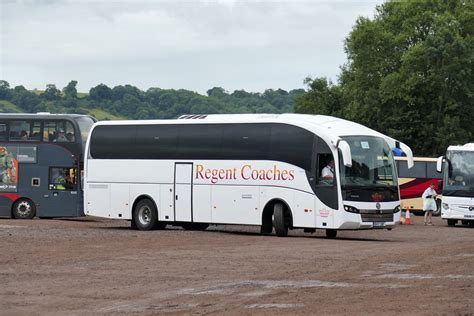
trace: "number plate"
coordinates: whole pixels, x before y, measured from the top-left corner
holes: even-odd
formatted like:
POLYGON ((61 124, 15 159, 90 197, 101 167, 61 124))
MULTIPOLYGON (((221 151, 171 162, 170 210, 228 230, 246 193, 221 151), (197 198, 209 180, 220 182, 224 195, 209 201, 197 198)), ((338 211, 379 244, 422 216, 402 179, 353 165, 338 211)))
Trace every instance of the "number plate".
POLYGON ((384 227, 385 225, 385 223, 383 222, 373 222, 373 227, 384 227))

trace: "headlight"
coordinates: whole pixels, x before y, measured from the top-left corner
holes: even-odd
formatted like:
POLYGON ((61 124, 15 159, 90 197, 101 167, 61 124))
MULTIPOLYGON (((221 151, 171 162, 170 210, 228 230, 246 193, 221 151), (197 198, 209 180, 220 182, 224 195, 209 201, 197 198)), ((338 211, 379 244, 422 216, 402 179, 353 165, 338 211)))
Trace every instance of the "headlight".
POLYGON ((442 203, 442 206, 444 210, 448 210, 449 209, 449 205, 446 203, 442 203))
POLYGON ((360 211, 356 208, 351 206, 345 205, 344 206, 345 211, 353 213, 360 213, 360 211))
POLYGON ((393 210, 394 214, 400 212, 400 206, 396 206, 398 207, 395 207, 394 212, 393 210))

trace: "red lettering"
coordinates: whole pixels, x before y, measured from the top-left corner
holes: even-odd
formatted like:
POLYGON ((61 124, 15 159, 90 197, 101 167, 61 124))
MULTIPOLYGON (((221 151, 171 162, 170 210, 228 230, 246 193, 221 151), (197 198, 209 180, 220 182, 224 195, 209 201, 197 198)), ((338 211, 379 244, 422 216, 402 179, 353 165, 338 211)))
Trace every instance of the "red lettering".
POLYGON ((283 181, 287 180, 287 176, 288 172, 287 170, 283 170, 281 174, 281 178, 283 181))
POLYGON ((204 178, 202 173, 204 169, 203 165, 197 164, 196 167, 196 174, 195 178, 198 179, 202 179, 204 178))
POLYGON ((290 170, 289 173, 289 179, 290 181, 294 180, 295 176, 294 175, 294 170, 290 170))
POLYGON ((250 175, 248 176, 245 175, 245 169, 248 168, 246 169, 251 169, 251 165, 244 165, 241 170, 241 175, 244 180, 248 180, 250 179, 250 175))

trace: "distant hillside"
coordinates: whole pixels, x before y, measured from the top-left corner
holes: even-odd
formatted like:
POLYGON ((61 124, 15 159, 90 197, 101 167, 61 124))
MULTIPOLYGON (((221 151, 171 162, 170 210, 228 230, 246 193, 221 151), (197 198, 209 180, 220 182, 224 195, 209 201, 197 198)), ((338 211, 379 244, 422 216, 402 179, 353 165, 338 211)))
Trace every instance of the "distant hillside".
POLYGON ((0 112, 30 112, 75 113, 89 114, 100 120, 131 119, 166 119, 178 117, 183 114, 244 113, 278 113, 293 112, 296 98, 306 93, 303 89, 287 91, 280 89, 275 90, 269 89, 262 93, 255 93, 238 90, 231 93, 220 87, 215 87, 207 91, 207 95, 202 95, 193 91, 153 88, 143 91, 131 85, 109 87, 103 84, 94 87, 87 93, 78 93, 76 89, 77 81, 72 81, 60 91, 54 84, 47 85, 46 89, 29 91, 22 86, 10 87, 8 82, 0 80, 0 112))

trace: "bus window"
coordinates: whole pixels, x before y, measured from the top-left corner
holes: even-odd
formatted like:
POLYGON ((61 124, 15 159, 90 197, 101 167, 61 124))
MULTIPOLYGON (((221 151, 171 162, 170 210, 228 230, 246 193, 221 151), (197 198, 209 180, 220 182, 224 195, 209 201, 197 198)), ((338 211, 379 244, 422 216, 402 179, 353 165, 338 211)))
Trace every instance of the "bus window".
MULTIPOLYGON (((40 127, 40 123, 35 121, 33 125, 32 126, 31 122, 21 120, 23 121, 11 121, 10 124, 10 132, 9 139, 13 141, 24 141, 35 140, 34 137, 33 133, 39 133, 40 129, 41 128, 39 128, 35 129, 35 126, 40 127)), ((36 134, 35 136, 39 135, 40 134, 36 134)))
POLYGON ((75 135, 74 128, 71 122, 67 121, 50 121, 44 123, 43 136, 43 140, 47 142, 75 142, 75 135))
POLYGON ((30 130, 29 140, 34 141, 40 141, 41 139, 41 122, 37 121, 35 121, 31 126, 31 132, 30 130))
POLYGON ((332 154, 318 154, 317 179, 317 185, 330 186, 334 185, 335 169, 334 159, 332 154))
POLYGON ((77 172, 75 168, 51 167, 49 177, 49 190, 76 190, 77 180, 77 175, 76 177, 77 172))
POLYGON ((398 168, 399 177, 402 178, 426 178, 426 162, 420 161, 415 161, 414 166, 410 169, 407 168, 407 164, 403 163, 399 164, 399 170, 398 168))
POLYGON ((4 122, 0 123, 0 140, 6 140, 7 138, 7 127, 6 123, 2 123, 4 122))

